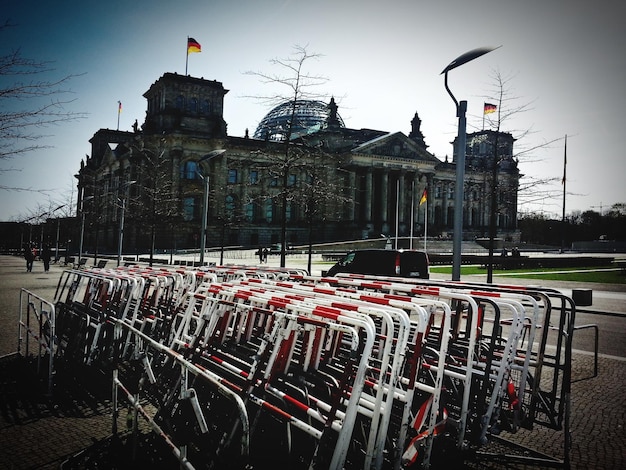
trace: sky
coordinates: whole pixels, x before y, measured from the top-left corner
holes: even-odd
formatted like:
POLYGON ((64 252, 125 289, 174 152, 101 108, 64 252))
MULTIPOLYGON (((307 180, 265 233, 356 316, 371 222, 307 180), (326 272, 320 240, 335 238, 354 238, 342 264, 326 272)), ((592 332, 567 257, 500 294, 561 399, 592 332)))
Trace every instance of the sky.
MULTIPOLYGON (((508 96, 500 109, 507 114, 500 128, 517 138, 515 149, 525 181, 552 180, 550 185, 522 189, 519 213, 537 212, 560 219, 563 208, 563 173, 566 154, 565 213, 589 210, 605 213, 614 203, 626 203, 624 127, 618 111, 626 109, 626 55, 622 50, 626 40, 619 3, 613 0, 582 1, 568 0, 375 0, 177 0, 92 1, 60 0, 53 2, 7 2, 0 14, 0 21, 16 25, 0 31, 0 55, 19 49, 22 58, 51 62, 53 70, 36 79, 54 80, 69 75, 66 111, 86 114, 81 120, 61 123, 40 130, 42 149, 8 160, 0 160, 0 221, 21 220, 67 203, 57 214, 70 215, 71 202, 76 201, 75 178, 82 159, 92 151, 88 140, 101 128, 118 129, 130 131, 136 118, 142 124, 147 106, 143 93, 166 72, 185 74, 187 36, 198 40, 203 52, 188 55, 188 75, 222 82, 227 90, 223 112, 231 136, 251 135, 272 106, 254 97, 270 94, 272 87, 248 72, 285 73, 271 64, 271 59, 291 57, 298 45, 319 56, 306 62, 306 71, 328 79, 314 91, 335 98, 346 127, 410 133, 412 117, 418 112, 428 150, 442 161, 452 154, 452 144, 458 129, 454 103, 444 88, 443 69, 459 55, 478 47, 498 47, 491 52, 448 73, 448 83, 456 99, 468 101, 467 132, 482 130, 484 102, 493 103, 500 89, 508 96), (497 76, 505 80, 504 88, 498 87, 497 76)), ((0 75, 0 90, 8 79, 0 75)))

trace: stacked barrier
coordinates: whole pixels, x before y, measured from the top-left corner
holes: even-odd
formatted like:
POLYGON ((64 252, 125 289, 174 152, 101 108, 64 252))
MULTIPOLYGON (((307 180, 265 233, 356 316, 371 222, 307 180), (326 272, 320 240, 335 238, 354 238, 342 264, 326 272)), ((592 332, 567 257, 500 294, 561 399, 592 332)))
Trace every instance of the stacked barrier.
MULTIPOLYGON (((112 376, 113 432, 117 434, 117 420, 126 401, 133 415, 134 431, 140 414, 184 468, 264 468, 269 465, 293 468, 371 469, 429 468, 431 460, 472 456, 496 435, 539 424, 554 429, 568 428, 571 345, 575 308, 570 299, 553 290, 351 275, 315 278, 302 271, 238 266, 162 269, 133 266, 114 269, 67 270, 61 275, 54 300, 56 316, 56 345, 54 355, 68 361, 106 370, 112 376), (546 353, 548 343, 555 345, 555 353, 546 353)), ((568 441, 562 465, 567 467, 568 441)))

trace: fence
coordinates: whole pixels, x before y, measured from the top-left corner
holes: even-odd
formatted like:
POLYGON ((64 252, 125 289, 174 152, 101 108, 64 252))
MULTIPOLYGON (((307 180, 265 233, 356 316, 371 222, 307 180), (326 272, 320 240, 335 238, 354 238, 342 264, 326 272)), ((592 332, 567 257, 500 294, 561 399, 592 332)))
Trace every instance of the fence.
MULTIPOLYGON (((352 275, 313 277, 303 271, 242 266, 155 268, 131 266, 114 269, 94 268, 63 271, 53 303, 34 309, 49 333, 33 332, 41 348, 54 358, 107 371, 112 381, 113 433, 118 433, 117 421, 124 403, 134 411, 134 433, 140 415, 184 468, 241 468, 268 465, 296 468, 371 469, 427 468, 465 460, 502 459, 502 454, 489 454, 489 443, 498 436, 537 426, 564 432, 563 456, 554 456, 550 465, 569 468, 569 398, 571 379, 571 342, 574 331, 575 304, 557 290, 352 275)), ((32 331, 27 318, 24 331, 32 331)), ((532 462, 527 451, 523 462, 532 462)))

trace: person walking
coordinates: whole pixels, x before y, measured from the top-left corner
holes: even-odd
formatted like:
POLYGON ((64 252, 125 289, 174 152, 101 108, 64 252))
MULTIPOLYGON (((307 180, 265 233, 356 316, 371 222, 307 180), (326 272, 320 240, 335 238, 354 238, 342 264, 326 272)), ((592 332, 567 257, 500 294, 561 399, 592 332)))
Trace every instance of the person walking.
POLYGON ((30 243, 24 245, 24 257, 26 261, 26 264, 27 272, 32 272, 33 263, 35 258, 33 250, 30 244, 30 243))
POLYGON ((44 265, 44 270, 46 273, 49 272, 50 266, 51 255, 51 251, 50 247, 47 243, 45 244, 44 244, 40 258, 43 261, 44 265))

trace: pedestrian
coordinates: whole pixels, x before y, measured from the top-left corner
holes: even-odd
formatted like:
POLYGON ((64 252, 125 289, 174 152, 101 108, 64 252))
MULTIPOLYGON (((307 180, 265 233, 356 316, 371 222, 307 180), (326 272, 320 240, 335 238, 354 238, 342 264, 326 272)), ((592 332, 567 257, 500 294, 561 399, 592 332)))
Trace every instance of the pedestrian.
POLYGON ((268 253, 269 253, 269 249, 267 247, 263 249, 263 262, 267 263, 268 253))
POLYGON ((44 244, 40 258, 43 261, 44 265, 44 270, 46 273, 49 272, 51 256, 51 251, 50 247, 47 243, 45 244, 44 244))
POLYGON ((33 263, 35 258, 33 250, 30 244, 30 243, 24 245, 24 257, 26 261, 26 264, 27 272, 32 272, 33 263))
POLYGON ((257 253, 259 257, 259 263, 263 263, 263 248, 259 245, 257 252, 257 253))

